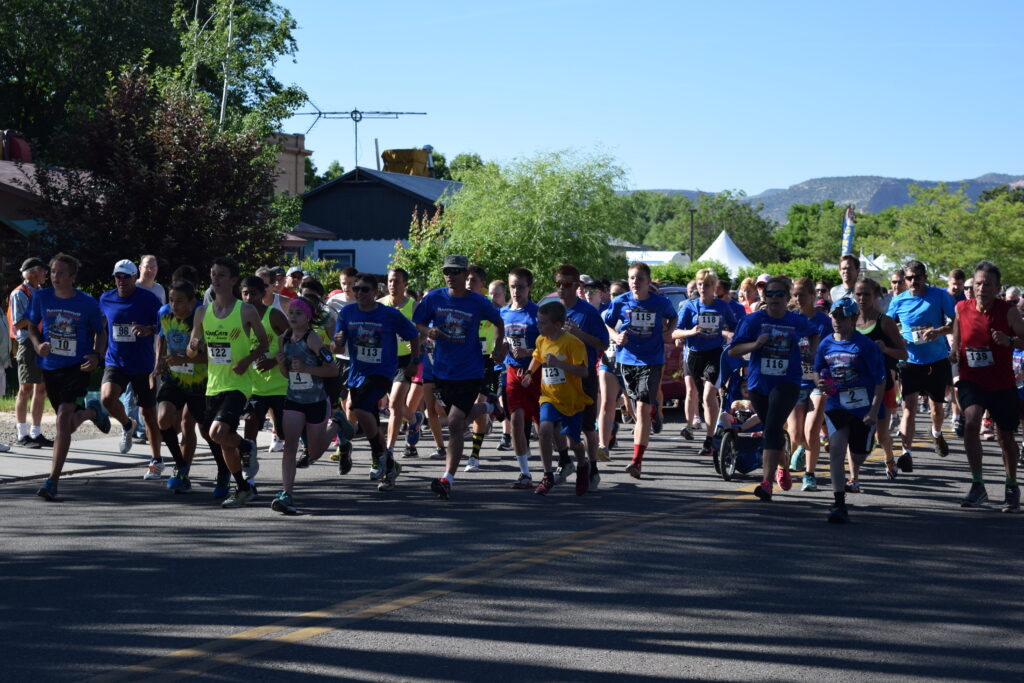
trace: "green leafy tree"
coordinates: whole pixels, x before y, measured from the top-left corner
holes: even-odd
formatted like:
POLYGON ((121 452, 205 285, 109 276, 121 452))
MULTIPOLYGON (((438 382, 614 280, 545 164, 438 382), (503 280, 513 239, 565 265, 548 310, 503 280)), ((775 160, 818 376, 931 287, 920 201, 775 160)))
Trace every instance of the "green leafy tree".
POLYGON ((686 285, 695 278, 697 272, 705 268, 713 270, 720 277, 729 277, 729 270, 724 263, 713 260, 696 261, 683 266, 672 263, 662 264, 651 266, 652 280, 664 284, 671 283, 686 285))
MULTIPOLYGON (((791 206, 787 216, 787 223, 776 231, 775 238, 778 245, 785 254, 794 258, 806 258, 817 259, 823 262, 837 262, 840 256, 843 218, 846 208, 836 204, 832 199, 807 205, 795 204, 791 206)), ((858 223, 857 238, 862 234, 858 223)))
POLYGON ((421 278, 420 287, 442 285, 441 266, 444 253, 461 253, 497 276, 518 265, 532 269, 539 283, 549 281, 558 265, 568 260, 593 277, 622 275, 626 264, 624 255, 607 247, 616 227, 629 217, 614 193, 624 184, 624 171, 609 157, 602 155, 585 156, 570 152, 555 152, 517 161, 502 167, 490 163, 465 173, 461 191, 446 199, 443 212, 433 220, 414 220, 410 230, 409 247, 396 246, 393 262, 421 278))
POLYGON ((119 258, 138 258, 139 254, 156 253, 170 261, 170 269, 186 263, 203 272, 217 255, 231 255, 248 271, 277 260, 283 227, 277 218, 289 222, 295 218, 294 200, 273 197, 275 155, 258 132, 221 130, 203 102, 185 88, 158 89, 150 75, 140 68, 124 71, 108 93, 106 104, 89 115, 74 120, 69 135, 58 142, 74 148, 60 153, 79 162, 67 170, 40 164, 31 180, 43 200, 49 250, 73 253, 84 262, 79 281, 109 280, 111 264, 119 258))
POLYGON ((449 172, 452 180, 460 181, 467 172, 483 167, 484 163, 479 155, 475 153, 460 153, 454 157, 449 167, 449 172))
POLYGON ((332 161, 325 172, 322 175, 317 173, 318 169, 308 155, 305 159, 305 166, 304 179, 306 192, 311 190, 344 174, 344 167, 336 160, 332 161))
POLYGON ((733 284, 737 284, 747 277, 755 278, 764 273, 774 276, 786 276, 792 280, 801 277, 808 277, 815 281, 824 280, 834 284, 840 283, 839 269, 826 267, 823 263, 811 258, 797 258, 782 263, 756 264, 750 267, 741 268, 733 284))
POLYGON ((978 201, 980 203, 991 201, 1005 196, 1011 202, 1024 204, 1024 187, 1020 186, 1012 188, 1006 184, 1001 186, 983 191, 980 195, 978 201))

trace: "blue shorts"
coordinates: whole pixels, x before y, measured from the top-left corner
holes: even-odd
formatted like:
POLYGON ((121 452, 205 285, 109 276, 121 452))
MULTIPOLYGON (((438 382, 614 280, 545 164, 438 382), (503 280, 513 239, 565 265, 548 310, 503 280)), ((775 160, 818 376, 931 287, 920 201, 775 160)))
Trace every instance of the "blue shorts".
POLYGON ((582 426, 583 410, 572 416, 565 416, 555 407, 553 403, 545 401, 540 404, 540 422, 561 423, 561 433, 565 435, 574 443, 582 443, 582 426))

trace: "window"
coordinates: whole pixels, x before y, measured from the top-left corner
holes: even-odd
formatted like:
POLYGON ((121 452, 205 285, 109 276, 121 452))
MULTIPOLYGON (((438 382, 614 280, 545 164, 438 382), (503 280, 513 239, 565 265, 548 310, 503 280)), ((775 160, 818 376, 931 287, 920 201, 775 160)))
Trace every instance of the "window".
POLYGON ((355 250, 319 250, 319 259, 323 261, 335 261, 335 270, 340 270, 347 267, 354 267, 355 263, 355 250))

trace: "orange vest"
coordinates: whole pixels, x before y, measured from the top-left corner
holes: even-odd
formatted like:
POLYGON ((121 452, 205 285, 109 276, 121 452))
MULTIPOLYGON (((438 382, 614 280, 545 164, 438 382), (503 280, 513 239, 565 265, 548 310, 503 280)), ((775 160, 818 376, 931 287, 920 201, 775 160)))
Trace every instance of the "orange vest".
MULTIPOLYGON (((9 330, 9 335, 11 339, 15 339, 16 335, 15 324, 16 321, 13 320, 13 305, 9 296, 9 303, 7 311, 7 318, 9 330)), ((12 289, 11 296, 17 291, 23 291, 30 300, 34 291, 23 283, 12 289)))

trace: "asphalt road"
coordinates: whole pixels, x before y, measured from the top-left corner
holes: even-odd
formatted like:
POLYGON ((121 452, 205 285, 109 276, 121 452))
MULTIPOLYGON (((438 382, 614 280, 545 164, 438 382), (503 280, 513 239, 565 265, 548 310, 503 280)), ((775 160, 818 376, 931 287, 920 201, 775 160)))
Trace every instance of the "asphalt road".
POLYGON ((482 473, 459 475, 451 502, 438 501, 426 488, 441 466, 429 460, 407 460, 397 490, 383 495, 367 480, 365 445, 356 450, 357 467, 344 478, 327 461, 300 472, 296 498, 302 514, 289 518, 269 510, 278 475, 276 459, 263 457, 261 499, 241 510, 221 510, 210 497, 211 464, 197 467, 194 493, 176 497, 127 469, 71 477, 61 484, 62 501, 48 504, 32 495, 37 481, 0 485, 0 643, 0 679, 170 680, 197 675, 221 680, 342 679, 433 681, 714 679, 719 680, 1024 680, 1021 516, 1000 514, 1001 468, 993 444, 987 444, 986 473, 993 505, 965 511, 957 503, 967 486, 966 463, 957 438, 947 460, 920 450, 915 472, 889 483, 877 461, 864 467, 862 495, 849 495, 854 523, 842 527, 824 523, 829 502, 827 466, 819 467, 821 493, 780 492, 769 505, 751 497, 754 477, 724 483, 671 423, 652 443, 640 482, 621 472, 629 457, 623 448, 603 467, 601 489, 579 498, 565 485, 546 497, 506 488, 516 474, 513 457, 495 451, 496 437, 487 440, 482 473))

